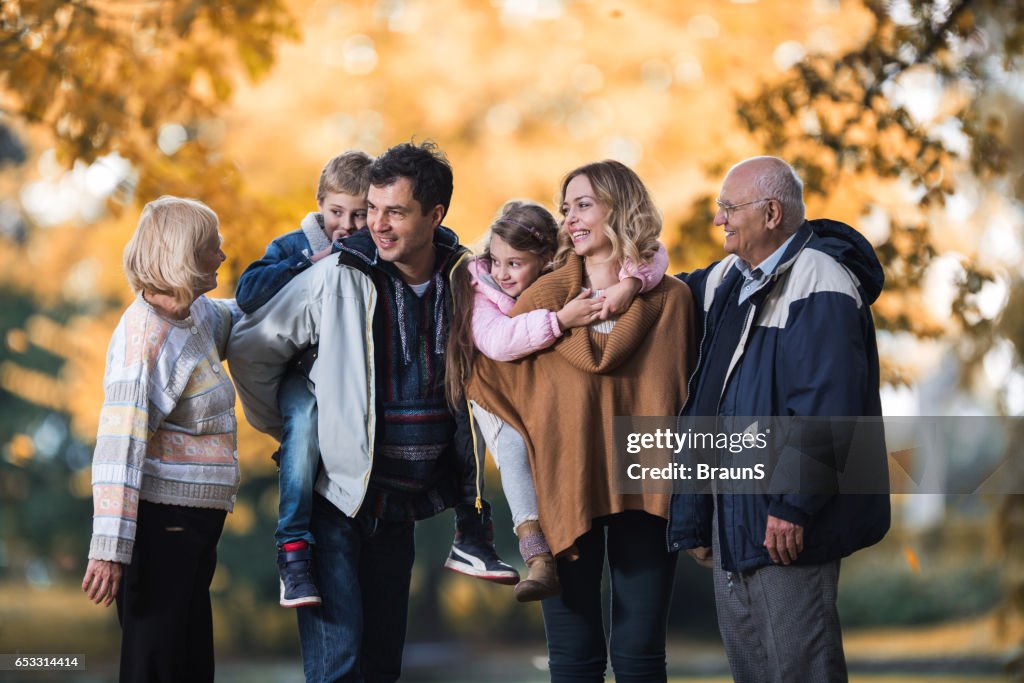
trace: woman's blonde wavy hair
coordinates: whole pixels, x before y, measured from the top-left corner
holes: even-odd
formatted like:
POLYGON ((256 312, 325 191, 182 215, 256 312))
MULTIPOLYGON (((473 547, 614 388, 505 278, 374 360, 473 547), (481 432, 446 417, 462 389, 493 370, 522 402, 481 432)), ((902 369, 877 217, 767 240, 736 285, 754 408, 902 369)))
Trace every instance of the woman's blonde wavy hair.
MULTIPOLYGON (((560 209, 564 208, 567 186, 576 176, 585 175, 594 189, 596 200, 609 207, 610 211, 604 230, 612 244, 614 257, 620 264, 627 258, 635 264, 649 263, 658 248, 658 240, 662 227, 662 217, 646 187, 634 171, 619 161, 605 160, 584 165, 567 174, 561 184, 561 191, 557 203, 560 209)), ((564 213, 562 209, 563 220, 559 234, 559 247, 555 257, 555 267, 563 266, 573 246, 567 231, 564 227, 564 213)))
POLYGON ((135 293, 146 292, 171 296, 177 305, 188 306, 194 300, 203 276, 199 268, 199 249, 218 232, 219 218, 209 207, 197 200, 164 195, 145 205, 136 228, 123 252, 123 268, 129 283, 135 293))

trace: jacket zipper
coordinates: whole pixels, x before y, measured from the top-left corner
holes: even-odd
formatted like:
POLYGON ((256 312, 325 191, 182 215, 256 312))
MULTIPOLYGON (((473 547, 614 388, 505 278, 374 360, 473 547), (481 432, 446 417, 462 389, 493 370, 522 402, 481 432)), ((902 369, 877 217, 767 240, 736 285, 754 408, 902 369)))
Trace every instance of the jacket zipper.
MULTIPOLYGON (((682 416, 690 402, 692 394, 691 393, 693 380, 702 363, 704 345, 706 340, 708 328, 707 324, 710 313, 710 307, 708 307, 704 314, 704 322, 701 341, 698 347, 698 356, 693 370, 687 380, 687 398, 677 416, 677 427, 678 425, 678 419, 682 416)), ((666 548, 671 547, 672 510, 671 500, 670 499, 665 536, 666 536, 666 548)))
MULTIPOLYGON (((468 398, 466 402, 467 416, 473 447, 474 458, 476 465, 475 487, 476 489, 475 508, 479 516, 483 509, 482 492, 483 463, 478 446, 474 421, 468 398)), ((452 300, 454 303, 454 274, 459 265, 471 255, 468 251, 464 251, 455 262, 448 274, 449 284, 449 288, 452 293, 452 300)))

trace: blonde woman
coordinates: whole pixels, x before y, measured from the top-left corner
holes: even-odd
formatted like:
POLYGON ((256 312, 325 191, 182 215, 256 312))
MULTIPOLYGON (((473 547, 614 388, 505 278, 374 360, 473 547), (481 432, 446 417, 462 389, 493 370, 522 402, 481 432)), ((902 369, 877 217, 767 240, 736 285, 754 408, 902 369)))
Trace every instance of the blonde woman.
MULTIPOLYGON (((542 600, 552 681, 603 681, 609 653, 616 681, 652 683, 666 680, 665 634, 676 556, 665 551, 668 496, 651 493, 627 495, 616 491, 612 461, 612 417, 634 415, 675 415, 685 402, 687 377, 693 357, 692 298, 689 289, 675 278, 664 278, 657 286, 637 296, 621 315, 566 331, 552 347, 514 363, 499 363, 482 356, 474 362, 466 396, 511 425, 525 439, 536 491, 540 524, 556 561, 562 594, 542 600), (606 644, 601 597, 602 571, 607 560, 611 582, 611 623, 606 644)), ((601 161, 570 171, 561 185, 562 222, 555 270, 541 278, 520 296, 509 316, 539 309, 558 310, 587 288, 595 298, 618 282, 622 263, 649 264, 657 249, 662 220, 645 186, 633 171, 619 162, 601 161)))
POLYGON ((216 548, 226 516, 234 504, 239 481, 234 387, 220 363, 237 310, 232 301, 217 301, 203 296, 217 286, 217 271, 224 259, 216 214, 200 201, 164 196, 146 205, 123 255, 124 270, 136 297, 122 316, 109 345, 104 382, 105 396, 92 466, 94 517, 88 564, 82 586, 91 601, 108 606, 115 600, 122 633, 120 681, 214 681, 212 619, 209 590, 216 564, 216 548))

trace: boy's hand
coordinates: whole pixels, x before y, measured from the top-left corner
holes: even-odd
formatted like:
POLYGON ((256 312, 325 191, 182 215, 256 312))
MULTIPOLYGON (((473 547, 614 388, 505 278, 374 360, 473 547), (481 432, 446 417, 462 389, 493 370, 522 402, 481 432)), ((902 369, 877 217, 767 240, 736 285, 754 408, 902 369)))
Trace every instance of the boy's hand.
POLYGON ((337 242, 357 232, 357 228, 355 226, 351 226, 351 228, 343 227, 339 227, 335 229, 331 236, 331 242, 337 242))
POLYGON ((578 296, 565 305, 556 315, 560 326, 563 331, 568 329, 587 325, 597 319, 604 304, 604 297, 590 298, 590 288, 583 288, 578 296))
POLYGON ((642 284, 637 277, 628 277, 605 289, 605 302, 600 313, 600 317, 603 321, 626 311, 641 288, 642 284))
POLYGON ((333 244, 330 244, 326 247, 318 251, 309 257, 311 262, 315 263, 324 258, 332 253, 333 244))

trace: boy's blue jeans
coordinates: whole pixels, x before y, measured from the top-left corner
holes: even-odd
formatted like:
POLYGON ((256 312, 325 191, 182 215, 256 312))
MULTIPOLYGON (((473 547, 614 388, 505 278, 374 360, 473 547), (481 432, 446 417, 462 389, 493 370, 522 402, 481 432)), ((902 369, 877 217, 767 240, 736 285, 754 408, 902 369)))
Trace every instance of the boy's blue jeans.
POLYGON ((283 380, 279 389, 278 400, 283 419, 281 444, 279 452, 280 475, 279 480, 279 517, 275 538, 278 548, 285 543, 304 540, 313 545, 314 538, 310 530, 314 484, 320 459, 317 426, 317 406, 315 398, 304 375, 291 371, 283 380))

